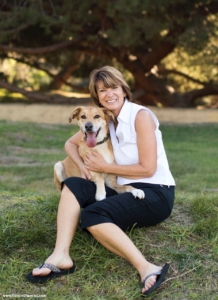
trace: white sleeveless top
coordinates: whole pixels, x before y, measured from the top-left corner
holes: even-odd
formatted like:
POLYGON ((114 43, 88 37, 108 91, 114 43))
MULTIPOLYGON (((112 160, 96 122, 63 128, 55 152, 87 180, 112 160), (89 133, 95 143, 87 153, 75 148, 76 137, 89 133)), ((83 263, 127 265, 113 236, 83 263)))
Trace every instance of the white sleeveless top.
POLYGON ((121 185, 128 184, 132 182, 142 182, 154 184, 167 185, 175 185, 174 179, 169 169, 168 162, 163 144, 161 131, 159 129, 159 123, 156 117, 152 111, 145 107, 125 100, 124 104, 117 119, 118 119, 118 126, 115 132, 114 124, 111 120, 109 127, 114 153, 115 158, 115 162, 120 165, 128 165, 140 163, 139 162, 136 131, 135 130, 135 119, 138 112, 143 109, 150 113, 153 119, 156 126, 155 134, 157 143, 157 168, 155 174, 151 177, 147 178, 135 179, 129 179, 122 177, 117 177, 117 183, 121 185))

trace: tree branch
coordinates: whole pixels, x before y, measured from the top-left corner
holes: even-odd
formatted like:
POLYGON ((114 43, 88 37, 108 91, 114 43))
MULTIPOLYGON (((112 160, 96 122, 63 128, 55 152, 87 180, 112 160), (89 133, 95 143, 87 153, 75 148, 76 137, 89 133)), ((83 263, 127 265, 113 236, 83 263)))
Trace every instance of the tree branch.
POLYGON ((165 67, 159 67, 158 70, 158 74, 164 75, 167 74, 165 75, 171 74, 175 74, 183 77, 186 78, 186 79, 199 84, 204 86, 209 84, 208 83, 208 82, 201 81, 190 76, 182 72, 176 70, 164 68, 165 67))
POLYGON ((43 54, 47 53, 54 52, 63 48, 65 48, 72 45, 77 42, 79 41, 77 40, 73 40, 71 41, 67 41, 49 46, 38 48, 29 48, 15 47, 0 45, 0 52, 14 52, 24 54, 43 54))
POLYGON ((143 61, 144 65, 148 66, 147 67, 147 70, 150 71, 153 66, 156 65, 165 57, 170 53, 171 53, 176 46, 176 43, 169 40, 169 38, 171 38, 182 33, 184 30, 185 29, 178 28, 178 30, 173 30, 163 39, 158 44, 156 48, 152 49, 152 51, 146 55, 145 59, 143 61))
POLYGON ((2 34, 10 34, 24 30, 33 24, 31 23, 27 23, 29 24, 24 24, 19 27, 12 29, 4 31, 2 31, 2 34))
MULTIPOLYGON (((73 84, 69 82, 61 77, 59 77, 59 80, 65 85, 71 87, 71 88, 80 92, 89 92, 88 89, 83 88, 73 84)), ((56 79, 58 75, 55 75, 53 74, 48 70, 40 65, 36 62, 32 64, 28 64, 32 67, 36 68, 36 69, 44 71, 44 72, 54 79, 56 79)), ((77 66, 76 65, 74 69, 76 69, 77 66)))
POLYGON ((183 94, 183 98, 185 98, 189 99, 192 104, 197 98, 198 98, 210 95, 218 95, 218 86, 209 85, 208 83, 208 85, 201 89, 197 89, 187 92, 183 94))
POLYGON ((70 97, 70 98, 60 95, 56 94, 52 95, 49 95, 38 92, 32 91, 34 92, 27 91, 14 85, 8 83, 4 81, 0 80, 0 87, 9 90, 13 92, 16 92, 21 94, 28 98, 29 102, 38 102, 56 104, 85 104, 91 101, 91 97, 82 98, 70 97))
POLYGON ((50 5, 52 9, 53 13, 54 16, 58 16, 58 14, 56 12, 54 4, 52 0, 49 0, 50 5))
MULTIPOLYGON (((9 59, 13 59, 17 62, 25 64, 33 68, 40 70, 44 72, 51 77, 55 79, 58 75, 56 75, 52 73, 47 69, 42 66, 37 62, 31 63, 22 59, 13 57, 14 56, 5 56, 9 59)), ((62 78, 59 78, 60 81, 64 84, 79 92, 85 92, 89 93, 89 91, 88 89, 81 86, 82 87, 73 84, 62 78)))

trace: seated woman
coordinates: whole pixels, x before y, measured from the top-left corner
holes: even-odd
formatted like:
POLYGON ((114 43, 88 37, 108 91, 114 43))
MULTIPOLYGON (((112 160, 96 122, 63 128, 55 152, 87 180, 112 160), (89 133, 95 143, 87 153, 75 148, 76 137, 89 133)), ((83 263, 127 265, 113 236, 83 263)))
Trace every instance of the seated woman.
POLYGON ((116 164, 107 164, 102 156, 94 151, 86 157, 83 162, 78 152, 78 146, 82 133, 79 131, 66 142, 65 149, 67 153, 77 165, 81 174, 81 178, 74 177, 68 178, 64 181, 58 210, 57 223, 57 236, 56 243, 53 253, 47 258, 42 266, 33 270, 28 276, 28 280, 33 283, 42 283, 53 278, 74 272, 75 266, 69 254, 70 247, 78 226, 79 219, 81 218, 81 225, 84 230, 88 230, 97 241, 110 251, 130 262, 140 275, 142 283, 142 293, 147 295, 154 291, 163 281, 169 267, 167 263, 162 267, 149 262, 137 248, 126 234, 125 231, 132 228, 154 226, 169 217, 173 208, 175 183, 170 171, 159 128, 159 123, 156 117, 148 108, 132 103, 130 89, 120 72, 112 67, 106 66, 91 73, 90 82, 90 90, 91 96, 97 106, 109 109, 114 115, 117 121, 116 123, 110 122, 110 132, 116 164), (91 180, 90 170, 92 171, 116 174, 118 184, 122 185, 129 184, 144 191, 145 195, 144 199, 135 198, 131 193, 118 194, 106 186, 107 197, 102 201, 95 201, 96 185, 91 180))

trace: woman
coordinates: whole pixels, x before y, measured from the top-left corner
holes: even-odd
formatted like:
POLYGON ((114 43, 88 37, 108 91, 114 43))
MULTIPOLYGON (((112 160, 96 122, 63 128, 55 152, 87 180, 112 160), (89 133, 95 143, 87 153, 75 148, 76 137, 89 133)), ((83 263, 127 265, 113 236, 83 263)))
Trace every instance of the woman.
POLYGON ((124 232, 132 227, 145 227, 155 225, 166 219, 170 214, 173 208, 175 183, 170 171, 162 141, 161 133, 158 128, 159 124, 154 114, 147 108, 131 103, 131 93, 128 85, 119 71, 112 67, 106 66, 98 70, 94 70, 91 74, 89 87, 92 98, 97 106, 106 108, 113 112, 118 123, 110 123, 110 132, 115 158, 117 164, 107 164, 102 156, 94 151, 82 161, 78 153, 78 144, 82 136, 81 130, 66 142, 65 149, 67 153, 77 165, 81 173, 81 178, 70 177, 64 181, 58 210, 57 223, 57 238, 54 251, 41 267, 34 269, 28 276, 28 280, 34 283, 41 283, 55 277, 75 272, 74 264, 68 252, 79 222, 81 208, 83 208, 81 215, 81 225, 84 230, 88 230, 97 241, 110 251, 129 261, 138 271, 142 282, 142 293, 147 295, 154 291, 163 281, 169 265, 165 264, 163 268, 148 262, 124 232), (118 194, 106 186, 107 198, 102 201, 95 202, 95 185, 91 180, 90 170, 114 174, 117 176, 117 182, 122 185, 129 184, 144 191, 145 199, 141 200, 137 199, 130 193, 118 194))

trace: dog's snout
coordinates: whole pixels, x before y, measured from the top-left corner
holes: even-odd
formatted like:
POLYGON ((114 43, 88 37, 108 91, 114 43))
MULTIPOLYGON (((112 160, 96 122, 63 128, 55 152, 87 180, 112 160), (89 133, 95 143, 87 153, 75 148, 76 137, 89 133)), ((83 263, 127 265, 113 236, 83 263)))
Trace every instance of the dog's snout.
POLYGON ((85 128, 87 131, 92 131, 93 129, 93 124, 91 122, 87 122, 89 123, 86 123, 85 128))

